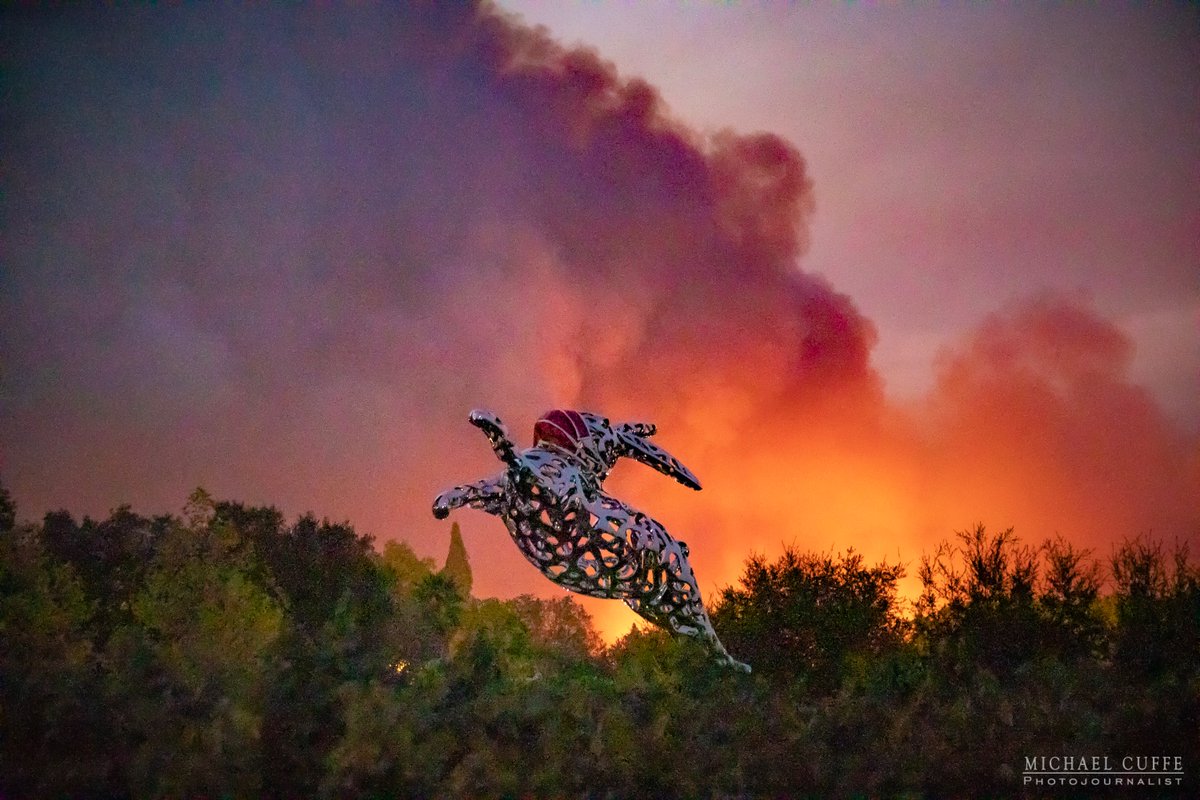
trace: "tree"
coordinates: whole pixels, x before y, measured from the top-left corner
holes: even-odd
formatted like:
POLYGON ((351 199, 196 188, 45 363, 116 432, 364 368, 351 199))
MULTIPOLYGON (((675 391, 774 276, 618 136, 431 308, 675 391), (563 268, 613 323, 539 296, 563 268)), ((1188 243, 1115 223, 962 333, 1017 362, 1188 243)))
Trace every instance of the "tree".
POLYGON ((463 614, 464 598, 459 592, 457 584, 444 574, 439 573, 424 578, 414 591, 414 599, 421 604, 430 623, 438 635, 449 636, 458 626, 463 614))
POLYGON ((1124 542, 1112 556, 1111 567, 1114 580, 1117 621, 1114 651, 1115 659, 1128 670, 1145 673, 1147 677, 1158 678, 1174 673, 1186 680, 1189 673, 1200 672, 1193 667, 1200 662, 1200 568, 1192 562, 1187 544, 1179 544, 1169 557, 1161 544, 1134 540, 1124 542))
POLYGON ((1036 550, 1022 545, 1011 528, 991 535, 981 523, 972 529, 956 532, 960 543, 957 547, 942 543, 933 557, 923 558, 919 574, 923 585, 922 595, 918 601, 918 628, 932 640, 943 641, 957 652, 953 657, 963 664, 980 664, 994 670, 1010 670, 1042 650, 1046 628, 1036 601, 1039 566, 1036 550))
POLYGON ((419 558, 408 543, 403 541, 388 541, 385 546, 381 558, 384 570, 392 576, 394 589, 401 595, 410 595, 423 580, 435 572, 435 562, 429 558, 419 558))
POLYGON ((1073 658, 1103 655, 1106 638, 1103 622, 1096 609, 1101 582, 1099 564, 1091 559, 1092 551, 1077 549, 1060 537, 1044 543, 1045 572, 1039 603, 1050 624, 1046 647, 1061 656, 1073 658))
POLYGON ((902 566, 883 563, 867 568, 861 555, 850 550, 842 556, 803 554, 789 546, 774 564, 757 555, 749 559, 738 588, 725 588, 713 615, 714 625, 730 650, 764 674, 801 680, 820 691, 834 690, 845 676, 852 660, 878 655, 902 641, 903 625, 897 614, 897 581, 903 574, 902 566))
POLYGON ((451 529, 451 538, 446 561, 441 573, 454 582, 460 594, 465 598, 470 597, 473 581, 472 573, 467 553, 458 522, 453 522, 451 529))
POLYGON ((40 537, 48 553, 58 562, 69 565, 77 575, 94 610, 92 623, 98 644, 102 646, 116 626, 130 622, 131 603, 144 581, 160 540, 175 521, 168 517, 149 519, 133 512, 128 506, 119 506, 104 520, 96 521, 86 517, 78 524, 66 510, 45 514, 40 537))
POLYGON ((262 794, 263 757, 260 744, 269 686, 275 673, 275 645, 283 626, 284 611, 254 579, 237 529, 203 514, 189 514, 189 524, 176 524, 161 542, 144 584, 132 602, 133 623, 114 632, 111 656, 123 665, 112 673, 115 694, 123 700, 122 726, 135 745, 128 779, 135 794, 146 796, 248 796, 262 794))
POLYGON ((302 797, 321 782, 327 756, 341 734, 343 697, 347 686, 394 676, 396 663, 418 659, 422 636, 405 636, 405 629, 418 625, 420 618, 395 590, 395 576, 375 552, 370 537, 357 534, 350 524, 334 524, 307 514, 289 526, 275 508, 249 508, 235 503, 215 503, 212 523, 237 530, 248 574, 286 611, 276 646, 278 668, 269 685, 262 725, 264 783, 277 795, 302 797))
POLYGON ((602 643, 593 626, 590 614, 570 596, 548 599, 537 598, 531 595, 522 595, 508 602, 526 627, 533 642, 545 650, 580 659, 596 654, 601 650, 602 643))
POLYGON ((100 796, 113 789, 109 782, 114 747, 104 715, 107 707, 88 625, 93 609, 74 570, 45 551, 37 530, 31 526, 0 533, 0 795, 7 797, 100 796))

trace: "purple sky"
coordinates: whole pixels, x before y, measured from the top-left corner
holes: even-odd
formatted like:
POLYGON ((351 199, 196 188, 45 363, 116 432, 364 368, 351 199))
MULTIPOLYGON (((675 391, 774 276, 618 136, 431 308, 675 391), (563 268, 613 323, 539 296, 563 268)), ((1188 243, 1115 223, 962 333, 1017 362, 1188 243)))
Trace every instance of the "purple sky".
MULTIPOLYGON (((0 36, 3 75, 0 312, 0 476, 27 518, 57 507, 100 516, 124 501, 148 513, 179 509, 190 489, 348 520, 383 539, 405 537, 424 555, 444 553, 447 530, 427 513, 435 491, 499 469, 465 413, 478 405, 500 412, 522 442, 538 412, 565 404, 658 421, 663 443, 698 473, 707 490, 696 496, 628 468, 612 485, 689 540, 705 592, 733 579, 746 555, 792 541, 905 559, 974 521, 1016 527, 1034 542, 1057 532, 1096 547, 1141 532, 1196 539, 1200 529, 1200 11, 1184 6, 877 8, 862 6, 507 4, 548 33, 485 10, 233 8, 5 11, 0 36)), ((482 594, 553 590, 519 556, 494 519, 461 513, 482 594)))

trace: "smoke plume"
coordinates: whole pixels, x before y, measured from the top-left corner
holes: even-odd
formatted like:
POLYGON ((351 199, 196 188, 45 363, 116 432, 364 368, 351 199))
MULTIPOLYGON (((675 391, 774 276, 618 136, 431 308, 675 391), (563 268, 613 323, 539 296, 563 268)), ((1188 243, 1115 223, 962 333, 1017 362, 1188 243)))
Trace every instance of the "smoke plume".
MULTIPOLYGON (((654 89, 585 49, 567 48, 487 6, 421 5, 347 10, 179 8, 12 15, 2 50, 10 92, 4 116, 6 268, 2 281, 4 478, 28 516, 62 506, 99 515, 123 501, 150 512, 174 509, 197 483, 220 495, 345 518, 382 539, 404 537, 428 554, 444 551, 448 528, 428 517, 435 492, 500 468, 464 417, 472 406, 496 409, 523 441, 539 411, 565 405, 658 422, 661 443, 696 471, 707 490, 694 495, 646 471, 623 467, 612 485, 690 542, 706 593, 734 579, 746 555, 793 542, 817 548, 854 546, 872 556, 915 560, 923 546, 979 519, 1038 539, 1056 532, 1094 546, 1143 531, 1194 538, 1200 530, 1197 449, 1127 377, 1130 342, 1084 302, 1047 296, 999 312, 942 361, 938 385, 926 401, 903 409, 887 403, 869 358, 876 331, 848 297, 800 266, 815 200, 804 160, 794 146, 772 134, 702 133, 673 118, 654 89)), ((514 550, 495 520, 461 512, 479 594, 554 591, 514 550)))

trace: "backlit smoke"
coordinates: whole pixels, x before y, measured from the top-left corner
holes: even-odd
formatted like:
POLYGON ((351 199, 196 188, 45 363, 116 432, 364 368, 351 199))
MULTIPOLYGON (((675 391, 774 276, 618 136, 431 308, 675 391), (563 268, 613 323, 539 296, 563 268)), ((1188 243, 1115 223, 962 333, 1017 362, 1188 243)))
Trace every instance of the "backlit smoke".
MULTIPOLYGON (((175 509, 197 483, 220 495, 345 518, 382 539, 407 537, 425 554, 444 552, 448 528, 428 516, 435 491, 499 466, 464 416, 476 405, 499 411, 522 441, 538 412, 570 405, 659 423, 662 443, 697 472, 707 489, 698 495, 628 466, 614 483, 689 543, 706 593, 735 578, 746 555, 792 542, 914 562, 923 547, 977 521, 1017 529, 1032 541, 1057 533, 1095 547, 1138 532, 1193 539, 1200 530, 1197 450, 1126 377, 1130 343, 1084 302, 1046 296, 1000 312, 946 357, 929 399, 904 409, 887 404, 869 359, 876 332, 847 296, 801 267, 814 191, 797 148, 771 134, 699 133, 671 116, 654 89, 586 50, 571 49, 488 8, 452 7, 326 11, 295 8, 101 10, 15 19, 4 36, 11 94, 3 130, 9 189, 2 198, 10 266, 3 279, 4 479, 29 517, 58 506, 99 515, 123 501, 149 512, 175 509)), ((520 559, 498 525, 462 514, 480 595, 554 590, 520 559)))

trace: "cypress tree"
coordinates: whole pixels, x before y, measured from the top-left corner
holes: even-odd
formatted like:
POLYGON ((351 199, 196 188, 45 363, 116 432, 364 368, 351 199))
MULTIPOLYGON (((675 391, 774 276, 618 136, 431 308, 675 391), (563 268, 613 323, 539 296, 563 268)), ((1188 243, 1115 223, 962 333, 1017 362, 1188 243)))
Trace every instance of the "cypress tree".
POLYGON ((464 597, 470 597, 473 579, 468 557, 458 522, 453 522, 451 530, 451 539, 445 565, 441 573, 452 581, 464 597))

